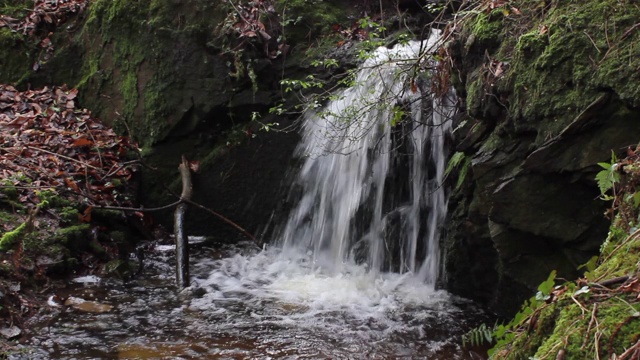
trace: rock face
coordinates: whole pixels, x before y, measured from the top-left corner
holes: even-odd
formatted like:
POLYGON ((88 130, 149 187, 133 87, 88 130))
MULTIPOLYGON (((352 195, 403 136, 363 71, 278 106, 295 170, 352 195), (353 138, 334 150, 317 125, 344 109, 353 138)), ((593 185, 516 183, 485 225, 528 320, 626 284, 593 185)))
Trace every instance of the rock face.
MULTIPOLYGON (((176 189, 177 169, 181 155, 201 163, 201 173, 193 176, 197 201, 247 227, 250 232, 258 231, 258 224, 265 224, 280 201, 279 187, 287 168, 297 137, 296 133, 276 134, 259 131, 260 125, 251 121, 257 113, 264 124, 280 123, 282 127, 290 125, 294 117, 268 115, 268 110, 283 98, 279 82, 282 77, 298 78, 304 67, 300 50, 291 50, 296 41, 311 41, 305 37, 330 29, 331 24, 348 16, 342 8, 350 4, 324 2, 317 7, 302 1, 288 7, 288 1, 253 2, 201 1, 131 1, 96 0, 74 2, 66 12, 56 13, 55 21, 43 21, 42 14, 31 16, 28 10, 33 5, 26 0, 11 13, 15 22, 29 15, 32 19, 24 32, 0 26, 0 42, 7 59, 0 71, 0 82, 13 83, 18 87, 38 87, 64 83, 79 90, 78 102, 121 133, 128 134, 138 141, 143 149, 144 160, 149 166, 142 171, 142 200, 149 206, 160 206, 176 201, 167 189, 176 189), (304 18, 289 30, 304 35, 285 40, 282 25, 284 15, 304 18), (287 55, 296 56, 296 62, 285 66, 287 55)), ((216 234, 223 239, 234 238, 238 233, 210 216, 193 210, 188 225, 195 234, 216 234)), ((158 221, 171 225, 170 211, 158 215, 158 221)), ((9 11, 9 5, 1 7, 3 12, 9 11)))
POLYGON ((189 133, 206 123, 212 127, 217 124, 228 127, 229 113, 240 115, 270 103, 272 72, 264 71, 268 65, 261 58, 252 63, 233 64, 234 57, 222 55, 227 30, 222 25, 231 12, 226 4, 193 0, 176 2, 140 2, 95 0, 67 26, 72 30, 57 29, 51 41, 58 47, 52 57, 35 72, 27 77, 32 84, 48 84, 65 83, 80 90, 80 101, 100 118, 137 139, 143 146, 151 146, 170 137, 189 133), (236 72, 246 72, 245 66, 251 66, 253 72, 266 78, 253 97, 247 97, 244 90, 251 89, 249 76, 233 76, 236 72))
POLYGON ((553 270, 557 270, 560 277, 573 278, 579 275, 578 267, 596 254, 607 232, 608 222, 603 216, 607 204, 598 200, 599 194, 594 178, 599 168, 597 162, 610 161, 612 152, 620 154, 640 140, 640 93, 638 83, 640 63, 634 55, 633 45, 640 37, 632 19, 640 15, 636 7, 613 1, 591 1, 584 5, 553 3, 541 9, 525 4, 518 4, 520 14, 500 9, 483 9, 465 19, 463 30, 448 48, 456 62, 460 77, 455 79, 467 115, 457 135, 457 151, 465 153, 469 167, 458 175, 464 177, 462 185, 452 196, 447 241, 447 286, 453 291, 491 304, 499 313, 508 314, 553 270))

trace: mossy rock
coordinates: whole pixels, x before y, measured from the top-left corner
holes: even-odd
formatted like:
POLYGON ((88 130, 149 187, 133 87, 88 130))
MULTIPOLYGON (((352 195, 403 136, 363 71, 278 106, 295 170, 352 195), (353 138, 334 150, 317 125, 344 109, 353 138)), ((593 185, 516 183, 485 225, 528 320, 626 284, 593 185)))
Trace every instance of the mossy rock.
MULTIPOLYGON (((492 241, 494 255, 498 257, 498 264, 487 264, 484 269, 490 277, 495 270, 504 281, 467 291, 469 295, 480 291, 495 294, 496 311, 505 311, 503 295, 527 298, 526 292, 509 290, 519 282, 534 291, 535 273, 530 265, 544 260, 545 266, 559 271, 570 268, 570 272, 562 275, 574 279, 577 265, 596 254, 610 224, 600 216, 606 206, 596 200, 599 193, 594 177, 598 170, 597 163, 610 159, 612 150, 617 153, 637 142, 640 95, 640 60, 637 49, 640 37, 637 25, 640 9, 631 1, 537 1, 515 0, 493 9, 486 4, 473 3, 472 10, 459 14, 458 38, 449 45, 456 67, 451 76, 461 76, 456 91, 464 98, 469 121, 482 126, 481 135, 470 141, 463 135, 458 150, 472 157, 472 175, 462 187, 468 189, 458 203, 450 202, 451 224, 463 223, 471 234, 457 233, 447 239, 455 244, 464 244, 464 238, 485 237, 492 241), (524 248, 538 243, 549 245, 555 256, 535 255, 541 248, 524 248), (505 232, 490 234, 491 221, 504 227, 505 232), (565 226, 576 219, 583 221, 579 226, 565 226), (535 187, 526 179, 542 179, 535 187), (511 191, 519 182, 530 185, 511 191), (526 279, 522 276, 514 281, 512 275, 533 275, 526 279), (523 212, 542 216, 523 218, 523 212), (457 208, 467 208, 463 214, 458 214, 457 208), (549 232, 555 225, 558 232, 549 232), (563 232, 571 228, 575 233, 563 232)), ((612 274, 622 275, 629 263, 615 260, 605 265, 612 274)), ((451 270, 459 275, 477 270, 473 266, 454 260, 451 270)), ((467 280, 449 278, 452 287, 458 289, 467 280)))
POLYGON ((472 74, 467 84, 469 111, 477 116, 486 116, 487 104, 500 100, 500 106, 505 107, 516 131, 527 132, 538 131, 537 143, 542 143, 550 137, 556 135, 565 127, 585 108, 604 92, 612 91, 628 106, 637 108, 640 103, 640 87, 636 86, 640 79, 638 71, 640 64, 636 45, 640 40, 640 32, 633 30, 640 15, 640 10, 634 4, 614 0, 578 2, 574 1, 552 2, 548 7, 541 7, 540 2, 520 1, 511 3, 521 14, 511 12, 508 6, 488 13, 480 11, 470 16, 464 24, 464 38, 467 56, 475 57, 467 63, 485 63, 483 74, 472 74), (501 62, 509 68, 498 76, 492 76, 487 60, 501 62))
POLYGON ((31 60, 30 53, 34 51, 34 44, 30 44, 26 37, 7 28, 0 28, 0 58, 4 59, 0 68, 0 79, 6 83, 18 83, 31 69, 31 60))
POLYGON ((54 242, 62 244, 68 247, 73 252, 77 252, 77 250, 85 248, 89 238, 90 224, 80 224, 59 229, 54 233, 52 238, 54 242))
POLYGON ((640 104, 640 89, 635 85, 640 79, 637 70, 640 66, 640 59, 637 55, 636 45, 640 39, 640 32, 625 32, 637 23, 640 11, 636 6, 624 2, 610 1, 564 2, 552 7, 531 31, 520 36, 515 47, 508 83, 512 86, 514 96, 510 103, 510 112, 515 121, 530 121, 534 119, 544 119, 540 127, 547 129, 548 134, 556 134, 563 128, 606 89, 613 91, 629 106, 636 107, 640 104))
MULTIPOLYGON (((215 35, 215 29, 231 9, 230 4, 197 0, 182 2, 97 0, 90 2, 84 13, 70 20, 73 31, 56 31, 52 38, 57 50, 38 72, 31 72, 22 80, 34 87, 65 83, 80 90, 79 101, 97 116, 123 133, 128 133, 144 144, 152 144, 165 138, 181 120, 196 112, 208 113, 215 104, 224 104, 231 96, 224 91, 233 87, 228 77, 229 69, 222 58, 208 49, 206 44, 215 35)), ((39 56, 34 53, 27 59, 12 57, 11 61, 30 65, 39 56)), ((5 41, 17 41, 14 34, 5 41)))

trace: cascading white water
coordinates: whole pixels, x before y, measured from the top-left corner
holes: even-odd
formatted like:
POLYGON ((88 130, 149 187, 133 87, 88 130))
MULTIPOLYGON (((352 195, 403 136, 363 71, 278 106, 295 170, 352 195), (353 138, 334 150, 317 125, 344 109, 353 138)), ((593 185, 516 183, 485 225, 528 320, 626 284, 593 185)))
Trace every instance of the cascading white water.
MULTIPOLYGON (((439 236, 447 205, 445 190, 441 187, 445 168, 445 141, 454 107, 450 102, 429 95, 429 71, 412 75, 417 56, 429 53, 439 37, 435 32, 428 41, 378 49, 360 68, 353 86, 340 93, 320 111, 306 116, 298 155, 306 157, 292 188, 300 190, 300 198, 280 232, 279 243, 257 252, 240 252, 231 257, 200 262, 194 266, 195 286, 207 290, 202 296, 191 301, 188 310, 210 314, 224 331, 242 335, 245 329, 281 329, 267 336, 308 348, 300 353, 308 353, 319 347, 329 352, 313 355, 322 358, 390 358, 402 353, 422 357, 451 359, 451 355, 434 356, 447 348, 456 348, 453 338, 468 329, 459 305, 466 303, 435 287, 439 266, 439 236), (303 335, 290 338, 290 332, 303 335)), ((421 66, 429 68, 432 64, 423 56, 421 66)))
POLYGON ((306 158, 295 182, 301 188, 302 198, 292 212, 281 236, 284 248, 300 247, 312 251, 314 264, 326 271, 341 272, 344 262, 364 262, 371 273, 394 268, 400 273, 411 272, 433 287, 437 278, 439 267, 439 237, 447 206, 445 190, 442 186, 445 168, 445 136, 450 130, 451 118, 454 108, 448 100, 422 93, 421 89, 430 90, 428 85, 416 86, 410 67, 423 54, 427 53, 439 38, 435 32, 426 43, 415 41, 389 49, 380 48, 360 67, 353 86, 343 91, 321 111, 305 114, 301 141, 296 155, 306 158), (390 196, 399 188, 407 189, 404 195, 390 196), (406 111, 407 118, 399 124, 399 111, 406 111), (405 133, 394 136, 394 131, 405 133))

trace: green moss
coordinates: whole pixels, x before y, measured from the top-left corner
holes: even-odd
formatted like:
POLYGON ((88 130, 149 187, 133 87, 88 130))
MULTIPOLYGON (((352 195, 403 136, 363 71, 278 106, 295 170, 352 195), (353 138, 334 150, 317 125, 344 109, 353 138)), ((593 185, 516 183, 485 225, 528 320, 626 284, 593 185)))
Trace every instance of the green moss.
POLYGON ((138 80, 136 75, 134 71, 128 71, 124 77, 121 84, 121 89, 124 99, 124 115, 128 118, 132 118, 134 114, 138 101, 138 80))
POLYGON ((1 185, 0 189, 0 193, 4 194, 8 199, 12 200, 16 200, 18 195, 17 188, 9 181, 4 181, 1 185))
MULTIPOLYGON (((528 72, 522 67, 514 68, 514 75, 519 78, 516 82, 516 86, 527 87, 533 98, 516 101, 513 108, 524 105, 522 112, 523 116, 531 116, 538 114, 548 117, 564 115, 561 121, 565 124, 597 98, 599 90, 612 74, 611 68, 618 70, 614 77, 620 82, 616 84, 611 83, 613 89, 619 89, 618 93, 627 94, 630 80, 623 77, 638 78, 636 69, 640 64, 640 60, 635 56, 636 67, 629 57, 608 56, 609 49, 634 47, 640 37, 636 34, 629 37, 623 38, 624 29, 636 23, 627 18, 634 13, 636 20, 640 14, 640 9, 617 1, 608 1, 591 1, 579 5, 570 3, 555 9, 543 23, 548 29, 548 45, 528 62, 528 72), (609 74, 603 78, 602 73, 609 74), (516 74, 522 71, 522 76, 516 74)), ((637 95, 637 87, 633 85, 634 91, 637 95)), ((523 65, 527 63, 523 58, 523 65)))
POLYGON ((13 216, 9 213, 2 211, 0 211, 0 222, 4 224, 8 224, 10 221, 14 220, 14 216, 13 216))
POLYGON ((640 8, 627 1, 608 0, 604 1, 593 0, 582 2, 571 1, 553 2, 546 8, 541 8, 537 2, 520 0, 512 3, 523 15, 508 14, 502 16, 495 10, 489 14, 481 12, 469 17, 464 25, 468 50, 475 56, 482 57, 486 72, 487 57, 493 61, 504 61, 509 67, 502 76, 479 81, 477 76, 468 79, 466 87, 469 95, 469 112, 480 116, 493 99, 499 99, 508 109, 508 118, 514 121, 515 130, 538 131, 536 143, 540 144, 559 133, 582 111, 605 91, 613 91, 628 105, 635 107, 640 106, 640 88, 636 85, 640 80, 640 59, 637 55, 640 48, 640 31, 631 31, 640 16, 640 8), (492 97, 479 96, 483 88, 488 88, 490 82, 492 97))
POLYGON ((99 60, 94 56, 90 56, 87 61, 83 62, 82 71, 81 71, 83 75, 75 85, 74 87, 77 88, 82 89, 87 87, 91 79, 99 73, 99 60))
MULTIPOLYGON (((616 297, 604 303, 599 303, 594 313, 594 305, 584 304, 588 309, 582 309, 574 301, 563 306, 552 333, 536 351, 534 358, 541 359, 554 359, 559 351, 563 348, 567 359, 588 359, 600 357, 607 358, 614 352, 619 355, 636 342, 640 328, 640 320, 635 316, 640 308, 640 304, 630 305, 620 298, 616 297), (597 324, 590 324, 593 313, 596 317, 597 324), (600 350, 596 357, 596 349, 600 350)), ((584 301, 583 297, 575 301, 584 301)))
POLYGON ((545 48, 548 44, 548 37, 542 34, 539 29, 536 29, 519 37, 515 46, 515 53, 527 57, 534 55, 540 54, 545 48))
POLYGON ((5 233, 0 239, 0 251, 7 251, 21 241, 27 232, 27 228, 26 223, 23 223, 13 230, 5 233))
POLYGON ((474 80, 470 79, 466 88, 467 107, 471 113, 482 113, 482 108, 485 103, 486 93, 484 86, 484 79, 478 74, 473 75, 474 80))
MULTIPOLYGON (((614 221, 608 237, 601 250, 600 263, 594 270, 589 272, 581 284, 569 283, 562 285, 556 294, 557 298, 542 311, 538 317, 534 316, 527 321, 527 333, 522 332, 511 345, 494 355, 494 359, 555 359, 560 350, 564 350, 566 359, 581 359, 612 358, 613 354, 620 355, 636 343, 640 335, 640 302, 635 291, 614 285, 610 289, 592 283, 614 278, 620 276, 636 276, 640 268, 640 239, 616 226, 620 220, 619 212, 614 221), (588 287, 583 285, 589 281, 588 287)), ((633 195, 626 200, 633 203, 633 195)), ((632 194, 637 190, 631 189, 632 194)))
MULTIPOLYGON (((146 133, 149 139, 159 139, 164 137, 170 129, 169 125, 165 120, 165 115, 169 113, 171 104, 170 102, 164 102, 164 96, 169 90, 170 85, 168 80, 157 77, 147 84, 143 97, 146 120, 138 125, 137 132, 146 133)), ((146 140, 144 143, 148 143, 146 140)))
POLYGON ((182 88, 185 74, 178 71, 176 67, 184 66, 184 59, 190 56, 191 49, 183 44, 186 39, 198 39, 204 43, 231 8, 225 3, 205 2, 194 0, 182 2, 106 0, 97 0, 91 2, 84 25, 75 41, 82 44, 87 51, 83 63, 83 73, 77 81, 82 93, 101 94, 101 98, 91 95, 83 97, 83 103, 120 132, 127 132, 143 144, 151 144, 166 136, 176 120, 167 120, 182 109, 184 93, 175 93, 182 88), (104 99, 109 99, 108 105, 104 99))
POLYGON ((60 208, 70 206, 71 202, 67 199, 63 197, 59 196, 57 192, 53 190, 44 190, 36 192, 39 198, 42 202, 48 202, 48 207, 53 208, 60 208))
POLYGON ((31 58, 30 53, 32 48, 29 43, 29 39, 18 33, 4 27, 0 29, 0 56, 3 60, 0 70, 0 80, 4 83, 17 83, 31 68, 31 58))
POLYGON ((105 249, 99 242, 95 237, 88 242, 88 247, 91 253, 93 254, 97 257, 102 260, 106 260, 108 256, 106 251, 105 249))
POLYGON ((77 222, 80 214, 78 209, 74 207, 66 206, 60 210, 59 215, 63 224, 69 224, 77 222))
POLYGON ((486 46, 493 44, 498 44, 503 27, 502 21, 501 23, 502 16, 494 13, 489 14, 479 13, 473 20, 469 26, 476 41, 486 46))
MULTIPOLYGON (((585 352, 580 350, 584 334, 589 321, 589 314, 582 311, 575 303, 563 302, 559 314, 555 323, 555 327, 551 333, 538 348, 532 348, 533 352, 539 357, 554 358, 559 351, 564 348, 571 356, 568 358, 583 358, 587 359, 585 352), (565 344, 569 344, 569 347, 565 348, 565 344)), ((541 335, 548 335, 543 333, 541 335)))
POLYGON ((45 240, 36 232, 32 232, 23 236, 22 241, 22 247, 24 251, 30 254, 43 253, 48 255, 54 253, 49 251, 48 251, 45 240))
POLYGON ((620 237, 609 240, 604 250, 601 255, 603 262, 594 272, 594 278, 611 278, 619 276, 624 276, 632 274, 640 270, 639 260, 640 258, 640 239, 634 237, 624 236, 624 238, 620 237))
POLYGON ((71 226, 64 228, 58 229, 53 236, 52 239, 54 243, 59 243, 65 245, 72 250, 78 247, 82 247, 82 244, 86 243, 87 233, 90 229, 90 224, 80 224, 78 225, 71 226))
POLYGON ((5 0, 0 3, 0 14, 14 18, 20 19, 28 15, 30 10, 33 6, 33 1, 27 0, 5 0))

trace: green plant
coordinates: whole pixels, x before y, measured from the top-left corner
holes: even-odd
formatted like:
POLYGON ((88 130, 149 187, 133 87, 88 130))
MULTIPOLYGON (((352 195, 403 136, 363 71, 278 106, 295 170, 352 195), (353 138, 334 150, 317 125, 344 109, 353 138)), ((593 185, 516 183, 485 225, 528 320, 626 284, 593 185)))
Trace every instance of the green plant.
POLYGON ((610 189, 615 191, 614 187, 617 182, 620 182, 620 173, 616 170, 618 170, 617 158, 614 152, 612 151, 611 163, 599 162, 598 165, 604 169, 596 174, 596 180, 601 193, 601 198, 606 201, 613 200, 613 196, 606 194, 610 189))
POLYGON ((598 264, 599 257, 597 256, 592 256, 588 262, 579 266, 578 265, 578 270, 584 269, 585 270, 584 277, 589 280, 593 280, 594 278, 594 271, 596 268, 598 264))
MULTIPOLYGON (((271 131, 274 127, 281 125, 280 124, 276 122, 268 123, 264 123, 260 121, 261 115, 257 112, 252 112, 251 119, 254 122, 258 123, 260 126, 260 131, 264 131, 267 132, 271 131)), ((255 137, 255 133, 251 136, 255 137)))
POLYGON ((456 184, 455 191, 459 190, 464 182, 470 166, 471 162, 471 157, 467 157, 463 152, 457 152, 452 155, 449 161, 445 170, 445 177, 447 177, 454 169, 459 168, 458 177, 456 184))
POLYGON ((384 32, 385 33, 386 29, 383 25, 377 22, 373 21, 368 17, 364 17, 357 21, 360 28, 366 31, 366 38, 362 41, 360 50, 358 53, 358 59, 365 60, 371 57, 371 51, 385 44, 383 37, 384 32))
POLYGON ((498 350, 504 348, 513 342, 520 333, 518 329, 522 327, 527 320, 531 319, 534 314, 550 299, 555 284, 556 272, 554 269, 547 279, 538 286, 538 291, 536 295, 525 301, 520 310, 509 323, 495 326, 492 333, 492 337, 496 345, 487 352, 491 356, 498 350))
POLYGON ((491 344, 494 340, 493 336, 494 328, 490 328, 484 323, 479 326, 472 329, 468 332, 462 336, 462 343, 463 347, 472 346, 480 346, 484 344, 491 344))

